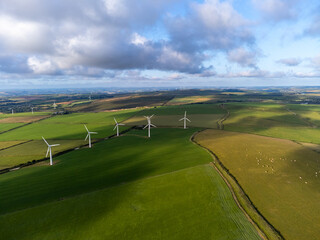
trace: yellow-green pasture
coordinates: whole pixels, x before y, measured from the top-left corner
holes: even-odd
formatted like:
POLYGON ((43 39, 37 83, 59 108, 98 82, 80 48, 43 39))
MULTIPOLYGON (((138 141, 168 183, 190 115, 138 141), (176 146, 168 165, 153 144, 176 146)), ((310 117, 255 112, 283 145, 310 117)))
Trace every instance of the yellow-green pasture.
POLYGON ((14 146, 18 144, 20 144, 26 141, 3 141, 1 142, 0 143, 0 150, 14 146))
POLYGON ((319 203, 320 199, 320 154, 300 144, 287 140, 260 136, 248 134, 215 130, 205 130, 196 136, 195 140, 202 145, 214 152, 230 172, 238 181, 257 208, 286 239, 297 240, 302 240, 317 239, 320 234, 320 207, 319 203))
POLYGON ((166 105, 180 105, 193 103, 206 102, 212 101, 216 99, 214 96, 210 95, 204 96, 200 96, 200 95, 198 96, 190 96, 180 97, 176 97, 169 101, 166 105))

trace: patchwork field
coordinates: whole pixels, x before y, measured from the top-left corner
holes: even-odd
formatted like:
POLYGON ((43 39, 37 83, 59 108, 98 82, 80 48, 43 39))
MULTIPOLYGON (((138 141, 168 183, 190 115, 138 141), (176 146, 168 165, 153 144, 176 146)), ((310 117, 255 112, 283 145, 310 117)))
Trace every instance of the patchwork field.
POLYGON ((230 115, 224 123, 224 130, 243 132, 252 133, 260 135, 268 136, 304 142, 316 143, 320 143, 319 133, 320 135, 320 129, 305 119, 305 115, 309 115, 318 116, 313 112, 314 108, 310 108, 306 107, 303 111, 296 111, 296 108, 300 109, 304 107, 304 105, 289 105, 289 106, 277 104, 253 103, 243 103, 239 104, 227 104, 226 107, 230 111, 230 115))
POLYGON ((214 152, 230 172, 238 181, 258 209, 281 233, 287 239, 295 239, 299 240, 308 239, 316 239, 320 232, 320 209, 319 205, 320 193, 319 191, 320 187, 320 161, 320 154, 297 143, 291 141, 247 134, 214 130, 207 130, 197 135, 195 139, 199 143, 214 152))
POLYGON ((189 141, 190 136, 198 129, 154 129, 152 139, 144 138, 145 131, 137 130, 128 135, 96 143, 92 149, 80 149, 55 158, 53 166, 42 165, 23 169, 0 176, 0 209, 1 213, 0 220, 3 238, 26 239, 89 239, 121 238, 140 239, 159 239, 168 238, 172 239, 226 237, 230 239, 260 239, 256 231, 236 205, 228 188, 215 170, 207 164, 213 159, 208 153, 189 141), (81 230, 73 231, 77 225, 81 230))

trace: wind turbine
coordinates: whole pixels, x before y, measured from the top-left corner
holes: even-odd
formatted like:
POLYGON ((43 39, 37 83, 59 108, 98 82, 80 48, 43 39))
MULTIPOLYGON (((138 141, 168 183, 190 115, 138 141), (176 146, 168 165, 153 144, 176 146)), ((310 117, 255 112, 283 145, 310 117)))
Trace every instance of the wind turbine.
POLYGON ((54 100, 53 107, 55 110, 57 106, 57 105, 54 100))
POLYGON ((184 120, 184 129, 186 129, 186 121, 192 122, 186 117, 186 110, 184 116, 184 117, 179 120, 180 121, 184 120))
POLYGON ((119 125, 126 125, 122 123, 118 123, 114 117, 114 120, 116 124, 113 130, 115 130, 116 128, 117 132, 117 136, 119 136, 119 125))
POLYGON ((12 116, 14 113, 13 107, 11 113, 12 111, 12 116))
POLYGON ((97 134, 97 132, 90 132, 86 126, 87 125, 84 125, 86 130, 87 130, 88 133, 85 139, 86 142, 87 138, 89 138, 89 148, 91 148, 91 134, 97 134))
POLYGON ((51 147, 58 146, 61 144, 57 144, 49 145, 48 143, 44 138, 43 136, 42 138, 46 144, 47 144, 48 148, 46 155, 46 158, 50 152, 50 165, 52 165, 52 154, 51 147))
POLYGON ((147 128, 148 126, 148 136, 150 139, 150 131, 151 127, 157 127, 151 123, 151 119, 154 115, 151 116, 145 116, 143 117, 147 118, 148 123, 143 129, 147 128))
POLYGON ((33 112, 34 107, 31 107, 32 113, 33 114, 34 114, 34 110, 33 112))

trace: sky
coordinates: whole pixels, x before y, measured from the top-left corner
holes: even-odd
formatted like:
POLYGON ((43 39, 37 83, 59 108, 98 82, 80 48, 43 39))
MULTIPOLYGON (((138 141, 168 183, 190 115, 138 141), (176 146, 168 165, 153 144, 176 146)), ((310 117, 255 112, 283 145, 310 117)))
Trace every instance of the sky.
POLYGON ((193 87, 205 86, 214 87, 263 86, 297 86, 320 85, 320 2, 315 0, 199 0, 24 0, 0 0, 0 89, 40 88, 103 87, 193 87))

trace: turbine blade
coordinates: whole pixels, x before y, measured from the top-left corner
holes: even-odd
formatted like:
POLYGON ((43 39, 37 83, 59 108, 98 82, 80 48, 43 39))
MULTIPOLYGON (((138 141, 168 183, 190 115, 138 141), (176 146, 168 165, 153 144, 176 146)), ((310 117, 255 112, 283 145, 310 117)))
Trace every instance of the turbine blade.
POLYGON ((98 134, 98 132, 90 132, 90 134, 98 134))
POLYGON ((113 131, 117 128, 117 125, 115 125, 115 128, 114 126, 113 131))
POLYGON ((154 124, 150 124, 150 126, 155 127, 156 127, 154 124))
POLYGON ((187 118, 186 119, 186 120, 190 122, 192 121, 187 118))
POLYGON ((89 131, 85 124, 84 125, 84 126, 87 131, 88 133, 89 131))
POLYGON ((84 141, 86 141, 89 136, 90 133, 88 133, 84 141))
POLYGON ((49 153, 50 147, 51 146, 48 146, 47 153, 46 152, 46 156, 47 158, 49 153))
POLYGON ((184 118, 182 118, 178 121, 180 121, 184 120, 184 118))
POLYGON ((42 138, 47 145, 49 146, 48 142, 43 138, 45 137, 42 137, 42 138))
POLYGON ((153 113, 150 117, 150 120, 154 115, 153 113))
POLYGON ((115 123, 117 124, 116 118, 114 118, 115 123))
POLYGON ((120 125, 122 126, 126 124, 121 123, 117 124, 120 125))
POLYGON ((50 147, 59 146, 61 144, 52 144, 54 145, 50 145, 50 147))
POLYGON ((146 125, 143 129, 147 128, 149 125, 150 124, 146 125))
POLYGON ((148 119, 147 115, 146 117, 145 115, 144 117, 148 119))

